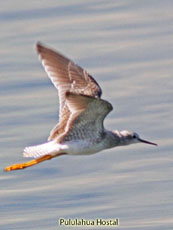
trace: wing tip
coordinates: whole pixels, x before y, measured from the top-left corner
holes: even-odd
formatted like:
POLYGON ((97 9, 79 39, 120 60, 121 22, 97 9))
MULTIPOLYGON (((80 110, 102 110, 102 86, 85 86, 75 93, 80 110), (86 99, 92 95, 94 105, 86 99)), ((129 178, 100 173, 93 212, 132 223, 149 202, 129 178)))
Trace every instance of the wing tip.
POLYGON ((36 49, 38 53, 40 53, 44 47, 42 43, 39 41, 36 43, 36 49))

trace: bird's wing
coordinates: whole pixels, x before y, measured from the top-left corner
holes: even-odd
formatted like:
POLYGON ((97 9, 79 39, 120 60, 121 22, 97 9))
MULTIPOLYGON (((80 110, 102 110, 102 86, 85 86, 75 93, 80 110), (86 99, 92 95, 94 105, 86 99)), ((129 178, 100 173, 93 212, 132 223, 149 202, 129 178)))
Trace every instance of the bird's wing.
POLYGON ((66 93, 67 103, 67 104, 71 113, 66 126, 65 128, 65 132, 57 138, 59 143, 63 141, 79 139, 85 139, 90 138, 91 140, 93 135, 98 136, 102 134, 103 132, 103 121, 107 114, 113 109, 112 105, 108 102, 99 98, 95 98, 90 96, 80 95, 68 92, 66 93))
POLYGON ((62 133, 65 128, 67 120, 70 115, 70 111, 66 102, 66 92, 71 92, 77 94, 81 94, 100 98, 102 92, 100 87, 96 81, 84 70, 73 62, 58 52, 56 52, 51 49, 44 46, 40 43, 37 43, 36 47, 44 68, 55 87, 58 89, 60 106, 59 111, 59 122, 51 132, 49 140, 53 139, 60 133, 62 133))

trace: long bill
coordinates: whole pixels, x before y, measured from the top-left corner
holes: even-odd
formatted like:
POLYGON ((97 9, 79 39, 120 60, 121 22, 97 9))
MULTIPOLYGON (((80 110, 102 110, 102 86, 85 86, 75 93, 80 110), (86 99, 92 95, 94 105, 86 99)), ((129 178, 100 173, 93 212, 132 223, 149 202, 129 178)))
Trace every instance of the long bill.
POLYGON ((157 144, 155 143, 150 142, 139 138, 138 140, 143 143, 149 144, 157 146, 157 144))

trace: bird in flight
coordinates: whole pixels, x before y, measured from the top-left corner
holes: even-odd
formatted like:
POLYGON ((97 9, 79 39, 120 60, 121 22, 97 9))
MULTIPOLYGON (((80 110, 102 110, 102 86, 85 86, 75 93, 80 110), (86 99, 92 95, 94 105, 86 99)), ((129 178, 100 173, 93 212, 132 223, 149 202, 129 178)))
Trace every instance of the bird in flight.
POLYGON ((103 122, 108 113, 114 108, 112 106, 108 101, 101 99, 102 91, 99 85, 90 74, 72 61, 61 54, 45 46, 38 42, 36 48, 43 66, 50 79, 59 93, 59 122, 53 129, 51 132, 47 142, 40 145, 28 147, 25 148, 23 153, 25 157, 31 157, 36 159, 34 159, 24 163, 20 163, 9 166, 4 169, 4 171, 18 170, 26 168, 62 155, 90 155, 109 148, 128 145, 135 143, 145 143, 153 145, 157 145, 157 144, 141 139, 136 132, 128 131, 110 131, 104 128, 103 122))

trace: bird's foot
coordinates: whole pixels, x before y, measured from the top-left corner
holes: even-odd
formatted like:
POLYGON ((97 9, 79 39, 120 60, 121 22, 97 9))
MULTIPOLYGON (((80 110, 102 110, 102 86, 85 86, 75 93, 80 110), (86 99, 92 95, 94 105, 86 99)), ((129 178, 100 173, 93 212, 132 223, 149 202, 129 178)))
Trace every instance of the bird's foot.
POLYGON ((49 160, 55 156, 48 155, 44 155, 46 156, 43 156, 39 158, 23 163, 15 164, 7 167, 3 170, 6 171, 19 170, 24 169, 28 167, 30 167, 37 164, 42 162, 46 160, 49 160))

